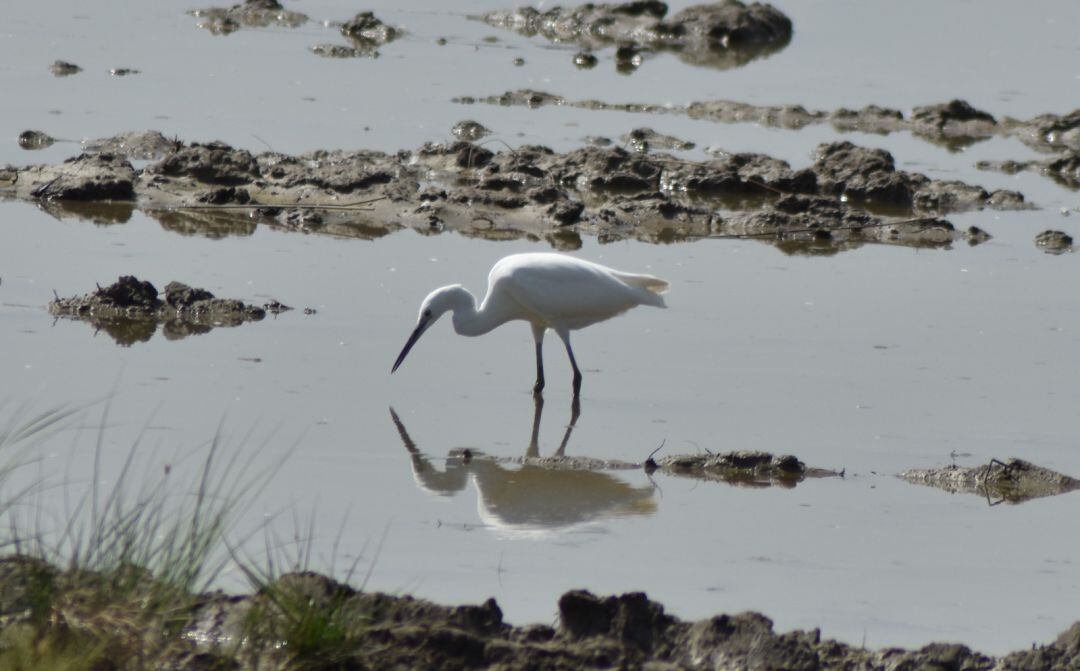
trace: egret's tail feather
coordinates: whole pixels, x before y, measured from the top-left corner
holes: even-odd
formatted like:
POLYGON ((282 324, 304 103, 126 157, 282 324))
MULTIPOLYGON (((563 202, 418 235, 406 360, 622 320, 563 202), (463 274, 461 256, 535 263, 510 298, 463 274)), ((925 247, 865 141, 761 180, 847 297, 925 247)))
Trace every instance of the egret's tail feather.
POLYGON ((665 293, 669 290, 670 286, 668 282, 659 278, 648 275, 636 274, 618 273, 617 277, 622 281, 629 285, 645 289, 659 295, 665 293))

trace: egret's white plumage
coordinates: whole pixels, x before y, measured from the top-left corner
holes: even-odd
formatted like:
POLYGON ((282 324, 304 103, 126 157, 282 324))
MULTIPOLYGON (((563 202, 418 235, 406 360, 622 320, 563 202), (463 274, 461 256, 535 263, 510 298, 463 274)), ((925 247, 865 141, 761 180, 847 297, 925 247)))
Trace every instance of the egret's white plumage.
POLYGON ((452 310, 454 329, 458 334, 470 336, 482 335, 509 321, 522 320, 531 324, 536 345, 537 379, 534 389, 538 393, 544 386, 541 346, 546 329, 554 330, 564 343, 574 372, 574 395, 580 391, 581 376, 570 345, 569 332, 609 319, 639 305, 666 307, 661 295, 669 288, 668 282, 652 276, 622 272, 595 263, 556 253, 526 253, 507 256, 496 263, 489 274, 487 294, 478 309, 474 296, 459 284, 436 289, 423 300, 416 327, 393 366, 392 372, 397 370, 416 341, 442 314, 452 310))

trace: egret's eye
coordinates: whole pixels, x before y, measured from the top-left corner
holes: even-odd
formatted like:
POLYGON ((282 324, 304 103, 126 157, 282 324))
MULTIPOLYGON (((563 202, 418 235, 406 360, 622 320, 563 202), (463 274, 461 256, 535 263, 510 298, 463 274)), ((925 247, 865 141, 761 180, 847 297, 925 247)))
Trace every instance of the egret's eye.
POLYGON ((432 311, 429 309, 424 311, 424 316, 427 317, 431 317, 432 315, 432 311))

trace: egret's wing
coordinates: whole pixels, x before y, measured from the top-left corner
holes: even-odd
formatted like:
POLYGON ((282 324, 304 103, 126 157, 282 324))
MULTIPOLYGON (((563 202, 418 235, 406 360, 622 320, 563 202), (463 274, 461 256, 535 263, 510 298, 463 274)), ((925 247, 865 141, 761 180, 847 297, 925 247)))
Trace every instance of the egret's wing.
POLYGON ((576 328, 612 317, 644 302, 640 294, 652 292, 625 284, 602 268, 582 262, 558 262, 547 264, 535 264, 518 266, 497 281, 515 301, 534 316, 553 326, 576 328))

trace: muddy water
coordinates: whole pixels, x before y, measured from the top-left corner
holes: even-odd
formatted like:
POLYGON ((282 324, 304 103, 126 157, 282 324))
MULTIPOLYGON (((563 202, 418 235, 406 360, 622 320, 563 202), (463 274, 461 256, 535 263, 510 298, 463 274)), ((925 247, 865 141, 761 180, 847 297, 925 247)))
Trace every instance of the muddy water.
MULTIPOLYGON (((790 490, 741 488, 627 472, 552 474, 448 456, 454 449, 505 457, 526 455, 535 429, 529 329, 512 324, 478 340, 458 338, 442 323, 425 336, 397 375, 387 374, 428 289, 455 281, 482 292, 487 268, 502 255, 544 245, 400 233, 369 242, 257 229, 249 237, 180 237, 136 212, 128 223, 100 227, 75 219, 56 220, 26 204, 0 203, 0 365, 7 408, 86 404, 112 394, 105 438, 105 476, 113 474, 140 431, 140 472, 151 487, 169 464, 173 478, 183 477, 224 416, 228 449, 255 449, 252 468, 290 456, 244 517, 248 527, 265 518, 284 540, 315 510, 316 559, 328 562, 336 540, 344 559, 376 563, 368 586, 454 602, 496 597, 512 622, 550 621, 557 593, 577 586, 603 592, 643 589, 686 619, 745 608, 765 611, 781 629, 821 626, 825 635, 874 646, 952 639, 999 653, 1049 639, 1075 619, 1080 588, 1074 495, 1009 506, 908 485, 890 476, 903 469, 1017 456, 1072 475, 1080 474, 1076 435, 1080 390, 1074 377, 1080 318, 1075 299, 1076 256, 1043 254, 1032 240, 1047 227, 1077 233, 1076 195, 1030 173, 1014 177, 972 169, 979 159, 1026 158, 1034 154, 1015 140, 995 139, 952 154, 904 135, 851 135, 851 141, 890 149, 902 167, 1024 193, 1041 211, 952 216, 956 226, 978 225, 995 236, 985 245, 933 251, 871 246, 829 258, 790 257, 753 241, 714 241, 674 246, 585 242, 581 256, 666 277, 673 285, 666 311, 642 309, 574 336, 585 378, 582 414, 565 444, 566 454, 639 461, 662 442, 669 451, 753 449, 795 453, 814 467, 846 468, 847 478, 810 481, 790 490), (82 323, 53 319, 43 307, 54 294, 75 295, 129 273, 162 285, 173 278, 254 303, 274 298, 300 309, 253 324, 175 341, 159 337, 125 348, 82 323)), ((826 126, 791 132, 656 116, 452 105, 448 98, 531 86, 571 97, 653 102, 725 98, 826 109, 875 103, 904 108, 960 96, 998 116, 1070 111, 1076 102, 1074 3, 1055 3, 1036 16, 1002 2, 981 16, 962 16, 929 3, 869 11, 857 3, 781 6, 795 21, 796 37, 784 51, 731 72, 695 68, 659 55, 628 76, 615 74, 610 52, 589 72, 575 69, 571 50, 512 35, 416 4, 370 9, 410 34, 380 49, 380 59, 326 60, 306 49, 337 37, 317 20, 348 18, 356 8, 327 2, 298 6, 316 20, 298 29, 245 30, 223 38, 197 29, 185 3, 114 5, 104 15, 60 4, 19 7, 4 31, 4 80, 13 103, 0 109, 0 163, 60 160, 78 150, 70 143, 27 154, 13 140, 28 127, 73 140, 147 127, 186 137, 288 151, 341 147, 403 148, 446 138, 455 121, 474 117, 507 142, 573 147, 587 134, 618 135, 641 124, 708 146, 767 152, 802 166, 814 145, 837 136, 826 126), (79 75, 54 79, 47 65, 59 57, 85 67, 79 75), (138 75, 110 77, 109 67, 141 69, 138 75)), ((80 425, 41 445, 37 475, 87 483, 101 404, 85 409, 80 425)), ((557 342, 549 342, 549 387, 535 445, 542 456, 560 449, 570 415, 567 370, 557 342)), ((475 3, 462 15, 505 5, 475 3)))

